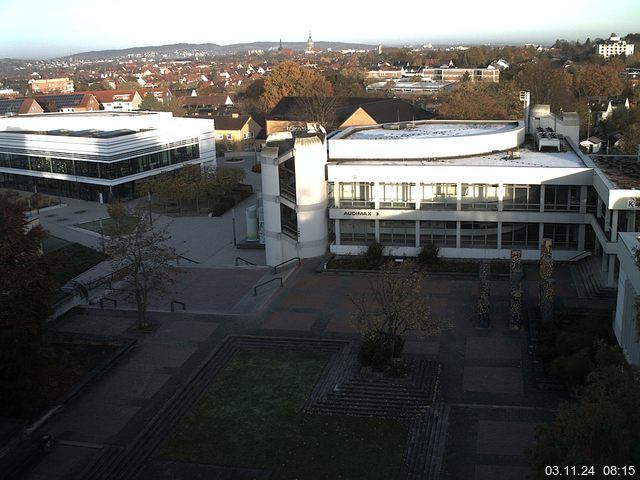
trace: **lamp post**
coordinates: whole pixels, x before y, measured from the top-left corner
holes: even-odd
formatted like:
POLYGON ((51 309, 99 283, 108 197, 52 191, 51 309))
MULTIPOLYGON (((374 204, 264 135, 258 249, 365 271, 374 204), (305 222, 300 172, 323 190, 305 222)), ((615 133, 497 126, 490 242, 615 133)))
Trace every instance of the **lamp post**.
POLYGON ((152 209, 151 198, 152 192, 150 191, 148 191, 148 204, 149 216, 150 226, 154 226, 153 225, 152 209))

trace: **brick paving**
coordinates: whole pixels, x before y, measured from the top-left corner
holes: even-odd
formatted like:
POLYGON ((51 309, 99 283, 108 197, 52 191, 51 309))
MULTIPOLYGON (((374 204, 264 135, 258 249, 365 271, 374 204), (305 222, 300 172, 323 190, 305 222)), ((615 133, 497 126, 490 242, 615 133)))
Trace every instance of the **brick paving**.
MULTIPOLYGON (((350 296, 367 290, 369 283, 367 277, 320 274, 315 272, 318 261, 304 261, 302 267, 289 272, 283 288, 275 288, 254 300, 252 287, 267 275, 264 271, 209 269, 199 269, 197 275, 200 288, 183 288, 188 305, 199 305, 198 312, 154 313, 153 318, 160 325, 156 332, 146 335, 127 332, 135 320, 134 312, 80 309, 55 324, 57 330, 138 337, 141 346, 61 413, 53 417, 44 427, 60 441, 27 478, 36 480, 74 478, 68 474, 86 469, 101 456, 108 459, 126 449, 202 365, 204 360, 232 333, 247 333, 261 337, 292 336, 358 341, 359 336, 350 318, 353 307, 350 296)), ((525 332, 511 332, 508 327, 508 289, 506 280, 491 280, 492 304, 490 329, 478 329, 475 314, 477 279, 437 277, 425 281, 433 313, 448 320, 451 327, 435 338, 422 338, 410 332, 407 336, 406 353, 436 360, 441 366, 438 401, 447 408, 448 421, 440 440, 443 451, 440 479, 526 478, 528 470, 523 450, 532 443, 535 426, 552 419, 562 396, 555 393, 537 390, 533 383, 525 332)), ((253 478, 250 471, 191 465, 167 465, 174 478, 253 478)), ((576 296, 568 272, 559 267, 556 273, 566 280, 557 303, 570 305, 576 296)), ((524 284, 527 303, 535 302, 537 295, 537 272, 526 266, 524 284)), ((144 465, 142 478, 151 478, 166 465, 155 459, 144 465)), ((254 472, 257 478, 265 472, 254 472)))

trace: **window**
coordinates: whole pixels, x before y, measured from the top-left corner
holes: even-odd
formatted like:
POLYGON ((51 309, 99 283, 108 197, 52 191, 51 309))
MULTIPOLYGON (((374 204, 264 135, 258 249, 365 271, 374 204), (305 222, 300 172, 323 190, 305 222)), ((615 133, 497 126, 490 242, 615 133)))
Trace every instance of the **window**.
POLYGON ((540 207, 540 185, 526 185, 510 184, 504 186, 505 191, 504 195, 503 208, 505 210, 527 210, 538 211, 540 207))
POLYGON ((549 185, 545 187, 545 203, 544 207, 545 211, 579 211, 580 207, 579 192, 579 186, 549 185))
POLYGON ((461 247, 465 248, 497 248, 497 230, 498 224, 489 222, 461 222, 461 247))
POLYGON ((382 220, 380 223, 380 242, 384 245, 392 245, 415 246, 416 242, 416 226, 415 221, 393 220, 382 220))
POLYGON ((292 238, 297 240, 299 234, 298 230, 297 219, 297 214, 295 210, 289 207, 282 203, 280 203, 281 219, 281 232, 292 238))
POLYGON ((381 183, 380 185, 382 192, 382 197, 380 203, 380 208, 412 208, 414 204, 412 192, 415 188, 415 184, 411 183, 381 183))
POLYGON ((441 222, 435 221, 420 221, 420 241, 421 245, 425 245, 429 243, 442 247, 456 247, 456 222, 454 221, 441 222))
POLYGON ((462 184, 462 210, 498 210, 498 185, 474 184, 462 184))
POLYGON ((339 220, 340 224, 340 243, 347 245, 351 244, 368 245, 375 241, 375 222, 371 220, 339 220))
POLYGON ((502 228, 502 247, 507 248, 522 247, 526 248, 537 249, 539 240, 539 224, 535 223, 503 223, 502 228))
POLYGON ((374 203, 371 198, 372 183, 355 182, 347 183, 341 182, 339 188, 340 198, 339 196, 340 207, 353 207, 372 208, 374 207, 374 203))
POLYGON ((574 250, 578 248, 578 225, 568 224, 545 224, 543 231, 544 238, 549 238, 553 241, 552 245, 554 249, 563 250, 574 250))
POLYGON ((217 135, 217 139, 220 140, 224 139, 223 138, 223 133, 222 135, 221 133, 217 135))
POLYGON ((227 134, 226 137, 227 140, 232 140, 232 134, 227 134))
POLYGON ((420 208, 424 210, 433 210, 437 209, 454 210, 457 208, 457 184, 421 184, 419 188, 420 202, 420 208))

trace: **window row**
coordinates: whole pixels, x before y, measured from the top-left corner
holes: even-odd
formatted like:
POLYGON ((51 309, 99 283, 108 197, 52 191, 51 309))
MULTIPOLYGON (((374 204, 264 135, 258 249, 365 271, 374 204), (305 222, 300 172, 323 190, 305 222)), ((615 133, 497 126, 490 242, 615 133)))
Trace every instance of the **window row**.
MULTIPOLYGON (((420 221, 417 230, 415 221, 392 220, 380 220, 379 225, 380 242, 384 245, 416 246, 416 235, 420 235, 420 245, 431 243, 440 247, 457 247, 457 221, 420 221)), ((498 248, 498 222, 460 222, 460 247, 465 248, 498 248)), ((508 223, 502 224, 501 237, 501 248, 515 248, 538 249, 540 233, 540 223, 508 223)), ((346 245, 350 244, 365 245, 376 240, 374 220, 340 220, 340 243, 346 245)), ((552 239, 555 249, 578 249, 578 224, 544 224, 543 237, 552 239)))
POLYGON ((78 160, 62 159, 47 157, 39 157, 0 153, 0 167, 56 173, 74 176, 107 179, 115 179, 199 158, 199 145, 195 144, 156 153, 110 163, 102 163, 78 160))
MULTIPOLYGON (((446 210, 457 210, 458 185, 453 183, 426 184, 406 183, 380 183, 377 198, 374 192, 374 184, 370 182, 340 182, 337 190, 339 206, 343 208, 374 208, 375 200, 379 200, 379 209, 413 209, 418 202, 419 208, 425 210, 441 209, 446 210)), ((460 199, 462 210, 498 210, 499 186, 486 184, 461 184, 460 199)), ((539 211, 541 202, 541 185, 529 185, 505 184, 503 195, 503 210, 529 211, 539 211)), ((578 212, 580 208, 580 186, 545 185, 544 211, 571 211, 578 212)), ((591 212, 596 207, 597 195, 590 186, 587 201, 587 211, 591 212)))

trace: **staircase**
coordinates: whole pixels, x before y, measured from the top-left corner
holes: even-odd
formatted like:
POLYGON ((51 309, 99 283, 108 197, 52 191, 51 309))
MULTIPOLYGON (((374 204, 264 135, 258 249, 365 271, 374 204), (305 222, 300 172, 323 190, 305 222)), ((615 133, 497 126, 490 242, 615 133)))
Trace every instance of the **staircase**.
POLYGON ((610 299, 616 298, 617 294, 617 288, 606 286, 605 273, 600 271, 601 258, 597 257, 593 258, 587 258, 579 261, 571 265, 570 268, 573 281, 580 298, 587 298, 610 299))

